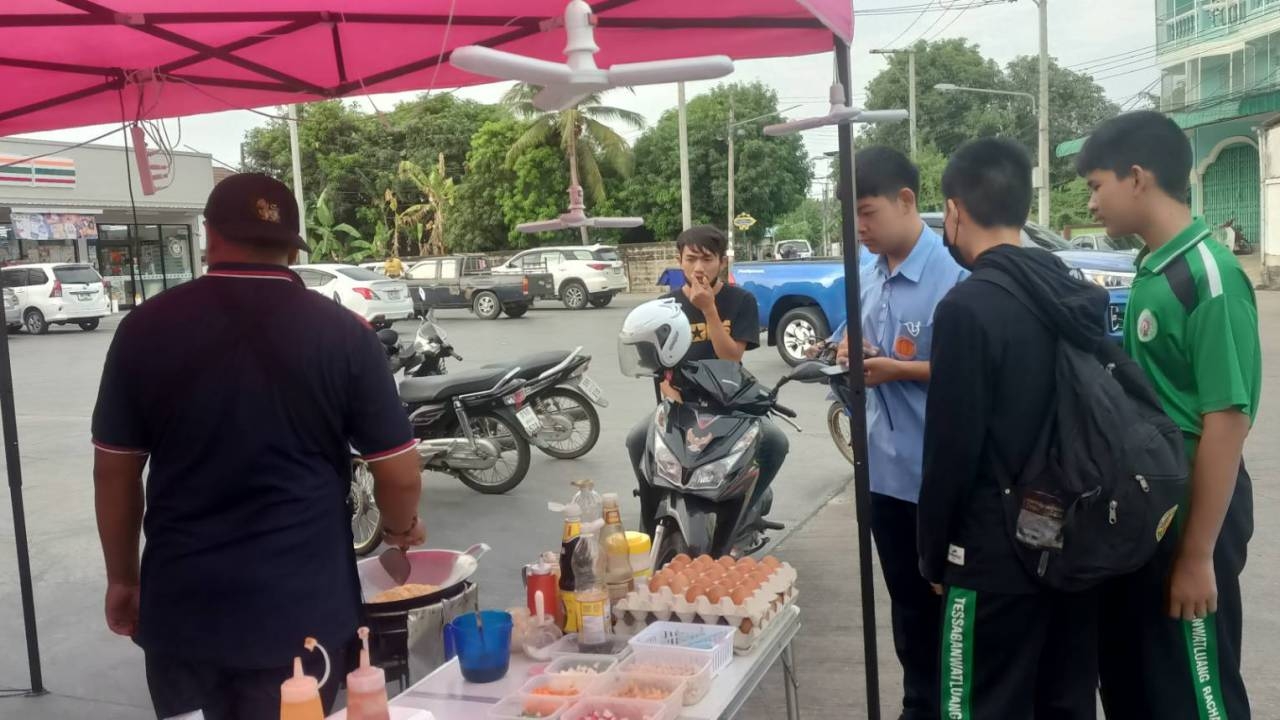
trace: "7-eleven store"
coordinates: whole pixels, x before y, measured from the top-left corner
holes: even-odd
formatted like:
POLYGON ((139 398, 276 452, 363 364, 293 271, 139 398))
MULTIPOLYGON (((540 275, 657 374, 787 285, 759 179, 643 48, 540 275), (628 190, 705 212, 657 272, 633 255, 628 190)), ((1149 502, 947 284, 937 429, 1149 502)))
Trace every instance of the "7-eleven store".
POLYGON ((168 186, 150 196, 143 195, 132 160, 120 146, 90 145, 68 149, 64 143, 0 137, 0 265, 27 262, 82 262, 94 266, 111 284, 113 298, 121 309, 132 307, 175 285, 199 275, 202 244, 201 212, 214 181, 210 155, 175 151, 168 186), (126 179, 126 162, 133 194, 126 179))

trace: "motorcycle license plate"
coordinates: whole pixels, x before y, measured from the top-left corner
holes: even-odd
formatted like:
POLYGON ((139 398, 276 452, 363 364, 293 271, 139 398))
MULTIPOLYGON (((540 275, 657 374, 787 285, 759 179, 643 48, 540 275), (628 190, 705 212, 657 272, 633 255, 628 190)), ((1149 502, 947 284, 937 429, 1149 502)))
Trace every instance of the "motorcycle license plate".
POLYGON ((579 377, 578 382, 579 388, 594 402, 598 403, 603 396, 602 389, 588 376, 585 374, 579 377))
POLYGON ((517 411, 516 415, 526 432, 533 434, 537 432, 541 429, 541 422, 532 407, 526 406, 517 411))

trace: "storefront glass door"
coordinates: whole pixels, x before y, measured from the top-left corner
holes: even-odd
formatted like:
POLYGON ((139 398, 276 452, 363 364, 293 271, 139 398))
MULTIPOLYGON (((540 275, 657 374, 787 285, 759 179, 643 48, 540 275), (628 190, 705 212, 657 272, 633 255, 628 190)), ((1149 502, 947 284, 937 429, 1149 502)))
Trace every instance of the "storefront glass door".
POLYGON ((141 288, 136 280, 135 259, 129 244, 119 245, 99 245, 97 249, 99 270, 104 279, 110 283, 110 294, 119 309, 131 309, 142 301, 141 288))

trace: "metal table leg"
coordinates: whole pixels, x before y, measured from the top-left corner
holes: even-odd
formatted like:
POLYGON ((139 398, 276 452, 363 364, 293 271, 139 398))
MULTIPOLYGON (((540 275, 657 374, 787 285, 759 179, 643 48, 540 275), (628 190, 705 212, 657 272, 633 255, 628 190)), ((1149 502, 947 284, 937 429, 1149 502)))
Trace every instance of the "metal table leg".
POLYGON ((788 642, 783 651, 781 657, 783 665, 787 714, 788 720, 799 720, 800 714, 800 708, 798 698, 798 689, 799 685, 797 676, 792 642, 788 642))

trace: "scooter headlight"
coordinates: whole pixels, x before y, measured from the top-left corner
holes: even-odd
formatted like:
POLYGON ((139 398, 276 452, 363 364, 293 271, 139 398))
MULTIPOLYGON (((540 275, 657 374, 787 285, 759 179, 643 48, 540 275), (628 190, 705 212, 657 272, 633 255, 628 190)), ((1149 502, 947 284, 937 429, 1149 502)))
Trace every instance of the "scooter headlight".
POLYGON ((725 457, 696 469, 692 474, 688 486, 689 490, 707 490, 716 488, 723 484, 729 473, 740 461, 756 440, 759 431, 758 425, 750 428, 734 445, 725 457))
POLYGON ((655 484, 661 482, 675 488, 680 488, 683 470, 680 462, 667 446, 659 432, 655 431, 653 439, 654 453, 654 475, 652 479, 655 484))

